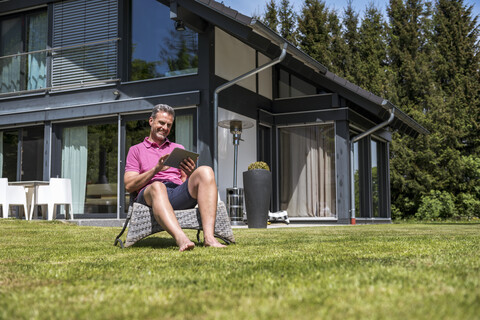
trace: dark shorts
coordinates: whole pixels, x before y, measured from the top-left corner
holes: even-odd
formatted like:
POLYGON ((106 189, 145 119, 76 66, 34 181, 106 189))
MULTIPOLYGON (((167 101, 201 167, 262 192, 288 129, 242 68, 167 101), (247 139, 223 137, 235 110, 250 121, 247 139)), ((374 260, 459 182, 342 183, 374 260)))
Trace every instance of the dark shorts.
MULTIPOLYGON (((174 210, 181 210, 193 208, 197 205, 197 200, 192 197, 189 193, 188 188, 188 180, 182 184, 178 185, 172 182, 164 182, 167 189, 168 198, 174 210)), ((144 198, 144 192, 146 188, 140 191, 135 202, 141 203, 142 204, 147 205, 144 198)))

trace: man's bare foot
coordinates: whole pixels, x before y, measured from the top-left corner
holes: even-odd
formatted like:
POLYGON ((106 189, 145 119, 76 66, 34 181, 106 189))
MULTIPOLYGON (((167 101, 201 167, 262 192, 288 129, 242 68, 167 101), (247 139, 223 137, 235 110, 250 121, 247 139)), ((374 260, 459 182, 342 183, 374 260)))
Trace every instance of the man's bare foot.
POLYGON ((222 244, 215 238, 206 240, 205 238, 204 242, 204 246, 207 247, 211 247, 222 248, 227 246, 222 244))
POLYGON ((179 251, 181 252, 190 250, 194 249, 195 245, 193 242, 187 239, 188 240, 181 244, 179 244, 179 251))

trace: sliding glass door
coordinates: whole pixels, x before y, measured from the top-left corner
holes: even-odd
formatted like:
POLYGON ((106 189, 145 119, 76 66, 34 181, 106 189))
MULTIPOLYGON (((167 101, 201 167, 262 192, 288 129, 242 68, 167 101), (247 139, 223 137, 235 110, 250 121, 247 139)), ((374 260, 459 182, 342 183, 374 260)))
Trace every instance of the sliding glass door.
POLYGON ((279 128, 280 156, 280 210, 287 210, 289 217, 317 217, 332 218, 336 217, 335 157, 335 136, 333 124, 279 128))

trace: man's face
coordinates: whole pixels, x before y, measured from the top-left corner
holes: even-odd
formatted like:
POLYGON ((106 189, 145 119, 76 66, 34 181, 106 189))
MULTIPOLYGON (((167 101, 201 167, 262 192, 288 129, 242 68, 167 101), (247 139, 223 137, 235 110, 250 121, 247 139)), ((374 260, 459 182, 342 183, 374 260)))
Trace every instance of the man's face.
POLYGON ((154 141, 162 142, 166 139, 169 134, 173 124, 173 120, 174 120, 172 115, 166 112, 158 112, 154 118, 150 117, 149 119, 149 123, 151 127, 151 131, 150 136, 154 141))

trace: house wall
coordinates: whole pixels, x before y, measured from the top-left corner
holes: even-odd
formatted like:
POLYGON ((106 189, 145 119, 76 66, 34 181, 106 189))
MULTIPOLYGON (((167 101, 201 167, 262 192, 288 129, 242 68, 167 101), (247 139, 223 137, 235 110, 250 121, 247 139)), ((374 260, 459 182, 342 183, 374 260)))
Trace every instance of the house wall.
MULTIPOLYGON (((217 28, 215 28, 215 75, 222 77, 224 79, 229 81, 255 68, 256 66, 256 61, 255 50, 247 45, 217 28)), ((239 82, 237 84, 251 91, 256 91, 256 84, 255 77, 250 77, 239 82)))

